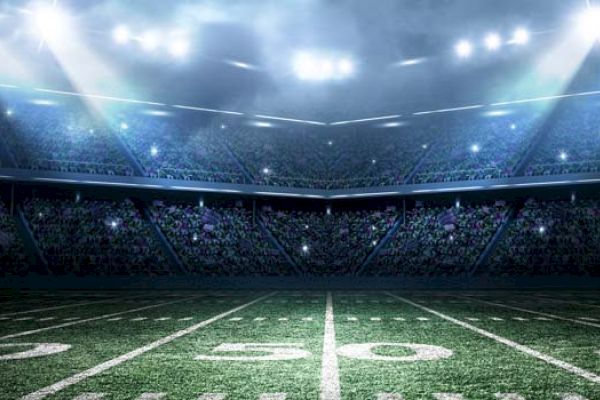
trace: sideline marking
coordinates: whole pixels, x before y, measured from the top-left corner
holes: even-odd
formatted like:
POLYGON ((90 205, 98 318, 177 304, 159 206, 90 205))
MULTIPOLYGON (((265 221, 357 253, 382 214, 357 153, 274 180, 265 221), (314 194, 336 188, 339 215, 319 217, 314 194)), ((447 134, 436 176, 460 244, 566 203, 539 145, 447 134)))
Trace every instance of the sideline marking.
MULTIPOLYGON (((4 340, 12 338, 20 337, 34 334, 47 331, 81 324, 86 323, 130 313, 142 311, 150 309, 178 303, 188 300, 187 298, 168 302, 166 302, 135 309, 133 309, 121 312, 103 315, 82 320, 73 321, 47 327, 31 330, 21 332, 0 337, 0 340, 4 340)), ((200 295, 195 297, 201 297, 200 295)))
MULTIPOLYGON (((113 302, 118 302, 121 300, 118 298, 113 298, 109 299, 101 300, 97 301, 85 302, 50 307, 30 310, 10 313, 0 314, 0 317, 4 317, 20 315, 42 312, 47 311, 60 310, 64 309, 84 306, 89 305, 99 304, 113 302)), ((131 298, 141 297, 147 295, 140 295, 132 297, 131 298)))
POLYGON ((131 360, 168 343, 197 331, 202 328, 253 305, 276 294, 274 291, 273 293, 263 296, 206 320, 182 330, 176 332, 168 336, 148 344, 111 360, 105 362, 48 386, 21 398, 21 400, 39 400, 55 394, 65 389, 106 371, 114 367, 131 360))
POLYGON ((320 400, 341 400, 341 391, 339 375, 338 361, 336 349, 336 343, 334 319, 333 304, 332 296, 331 292, 327 292, 324 337, 322 361, 321 381, 320 392, 320 400))
POLYGON ((443 319, 457 325, 500 343, 552 365, 579 376, 587 380, 596 384, 600 384, 600 376, 588 371, 535 350, 531 348, 474 326, 468 323, 459 320, 401 297, 387 292, 385 293, 390 296, 399 300, 443 319))
POLYGON ((600 328, 600 324, 596 323, 589 322, 586 320, 578 320, 560 316, 553 314, 531 310, 519 307, 506 305, 504 304, 477 299, 472 299, 472 301, 483 304, 518 311, 541 316, 542 319, 538 318, 538 320, 546 321, 550 318, 560 320, 576 323, 577 324, 600 328))

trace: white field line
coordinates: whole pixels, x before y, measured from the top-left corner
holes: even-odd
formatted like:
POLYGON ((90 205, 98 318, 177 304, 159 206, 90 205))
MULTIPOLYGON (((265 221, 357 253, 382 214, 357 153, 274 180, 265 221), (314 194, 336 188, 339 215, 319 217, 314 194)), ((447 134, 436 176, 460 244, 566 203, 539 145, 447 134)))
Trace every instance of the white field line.
POLYGON ((13 338, 31 335, 47 331, 81 324, 114 317, 121 315, 143 311, 151 309, 165 306, 183 302, 197 297, 201 297, 201 295, 193 297, 181 299, 173 301, 161 303, 115 313, 107 314, 91 318, 62 323, 60 324, 37 329, 20 332, 3 336, 0 337, 0 341, 13 338))
POLYGON ((522 312, 554 319, 566 321, 579 324, 593 327, 600 328, 600 324, 586 321, 587 320, 580 320, 568 318, 553 314, 531 310, 519 307, 502 304, 483 300, 477 299, 470 299, 473 301, 479 303, 513 310, 522 312))
MULTIPOLYGON (((97 301, 90 301, 77 303, 73 303, 65 305, 57 306, 35 309, 24 311, 1 314, 0 313, 0 317, 4 317, 36 313, 47 311, 51 311, 84 306, 89 305, 99 304, 113 302, 117 302, 122 299, 114 298, 110 299, 106 299, 97 301)), ((131 298, 142 297, 140 296, 135 296, 131 298)))
POLYGON ((596 384, 600 384, 600 376, 596 374, 545 354, 526 346, 476 327, 472 325, 416 303, 396 295, 386 292, 390 296, 429 313, 437 316, 456 325, 472 331, 480 335, 498 342, 537 359, 576 375, 596 384))
MULTIPOLYGON (((544 296, 539 296, 537 300, 542 299, 552 302, 557 303, 565 304, 574 305, 582 307, 588 307, 593 308, 600 309, 600 305, 592 304, 581 303, 567 300, 562 300, 548 297, 544 296)), ((522 296, 520 297, 525 297, 531 300, 532 300, 532 298, 527 296, 522 296)))
POLYGON ((331 292, 327 292, 324 336, 320 392, 320 400, 341 400, 341 390, 339 374, 338 360, 336 350, 336 339, 334 321, 333 302, 331 292))
POLYGON ((178 339, 195 332, 213 323, 275 295, 276 292, 266 295, 208 319, 153 342, 113 359, 81 372, 27 395, 21 398, 21 400, 39 400, 55 394, 67 388, 77 384, 89 378, 105 372, 114 367, 124 363, 178 339))

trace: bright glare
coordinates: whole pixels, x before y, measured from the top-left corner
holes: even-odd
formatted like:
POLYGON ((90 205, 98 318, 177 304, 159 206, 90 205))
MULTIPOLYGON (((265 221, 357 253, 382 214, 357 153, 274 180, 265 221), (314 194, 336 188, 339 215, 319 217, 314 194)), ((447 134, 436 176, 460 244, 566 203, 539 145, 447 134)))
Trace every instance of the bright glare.
POLYGON ((579 15, 578 22, 578 29, 581 35, 586 39, 593 41, 600 40, 600 7, 589 7, 579 15))
POLYGON ((155 32, 151 31, 147 31, 140 37, 140 41, 143 49, 147 51, 153 51, 157 49, 159 47, 160 43, 159 35, 155 32))
POLYGON ((321 81, 346 79, 352 76, 355 71, 355 66, 351 59, 346 58, 338 59, 334 57, 322 56, 305 52, 301 52, 296 54, 293 61, 293 68, 294 72, 299 79, 304 80, 321 81))
POLYGON ((262 172, 264 172, 262 173, 266 175, 270 174, 270 169, 265 167, 266 168, 263 168, 262 172))
POLYGON ((128 28, 124 26, 117 26, 113 31, 113 38, 116 43, 121 44, 126 44, 130 41, 131 37, 131 36, 130 32, 128 28))
POLYGON ((462 58, 467 58, 471 56, 473 52, 473 47, 471 43, 468 41, 465 40, 461 41, 456 45, 455 50, 458 56, 462 58))
POLYGON ((157 146, 151 146, 151 151, 150 151, 152 156, 155 157, 157 156, 159 151, 158 150, 157 146))
POLYGON ((480 150, 480 146, 477 144, 473 144, 471 147, 471 152, 475 153, 479 153, 481 149, 480 150))
POLYGON ((64 36, 68 30, 69 17, 64 11, 54 6, 45 6, 36 10, 33 15, 33 21, 36 33, 43 41, 50 41, 55 40, 64 36))
POLYGON ((120 125, 120 129, 122 130, 126 130, 130 127, 124 122, 123 121, 120 125))
POLYGON ((502 40, 500 36, 498 34, 494 33, 489 33, 484 40, 486 48, 490 51, 494 51, 498 50, 501 46, 502 44, 502 40))
POLYGON ((303 245, 302 247, 302 251, 305 253, 307 253, 309 249, 310 248, 306 245, 303 245))
POLYGON ((530 40, 530 35, 529 31, 523 28, 520 28, 515 31, 513 38, 512 43, 519 45, 523 45, 527 44, 530 40))
POLYGON ((566 161, 568 158, 568 156, 566 152, 562 151, 559 155, 560 160, 562 161, 566 161))
POLYGON ((173 56, 177 58, 179 58, 187 56, 190 50, 190 45, 188 41, 184 39, 176 39, 176 40, 172 42, 169 46, 169 53, 173 56))
POLYGON ((13 111, 11 109, 7 109, 9 110, 6 110, 6 115, 7 117, 11 117, 13 115, 13 111))

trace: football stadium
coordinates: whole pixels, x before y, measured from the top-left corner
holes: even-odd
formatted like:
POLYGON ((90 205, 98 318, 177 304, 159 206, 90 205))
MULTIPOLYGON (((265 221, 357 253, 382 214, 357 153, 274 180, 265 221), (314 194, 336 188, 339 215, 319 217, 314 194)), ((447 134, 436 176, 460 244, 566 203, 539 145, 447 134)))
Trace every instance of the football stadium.
POLYGON ((94 0, 0 0, 0 400, 600 400, 600 0, 94 0))

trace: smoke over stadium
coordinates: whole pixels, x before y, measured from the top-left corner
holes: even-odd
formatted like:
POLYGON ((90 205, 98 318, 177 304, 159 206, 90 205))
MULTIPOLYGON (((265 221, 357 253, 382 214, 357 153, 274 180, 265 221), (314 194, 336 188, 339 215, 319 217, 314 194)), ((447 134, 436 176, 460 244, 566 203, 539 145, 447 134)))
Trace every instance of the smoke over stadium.
POLYGON ((593 0, 453 0, 449 1, 189 0, 128 2, 115 0, 0 0, 0 400, 422 400, 600 400, 600 3, 593 0))

